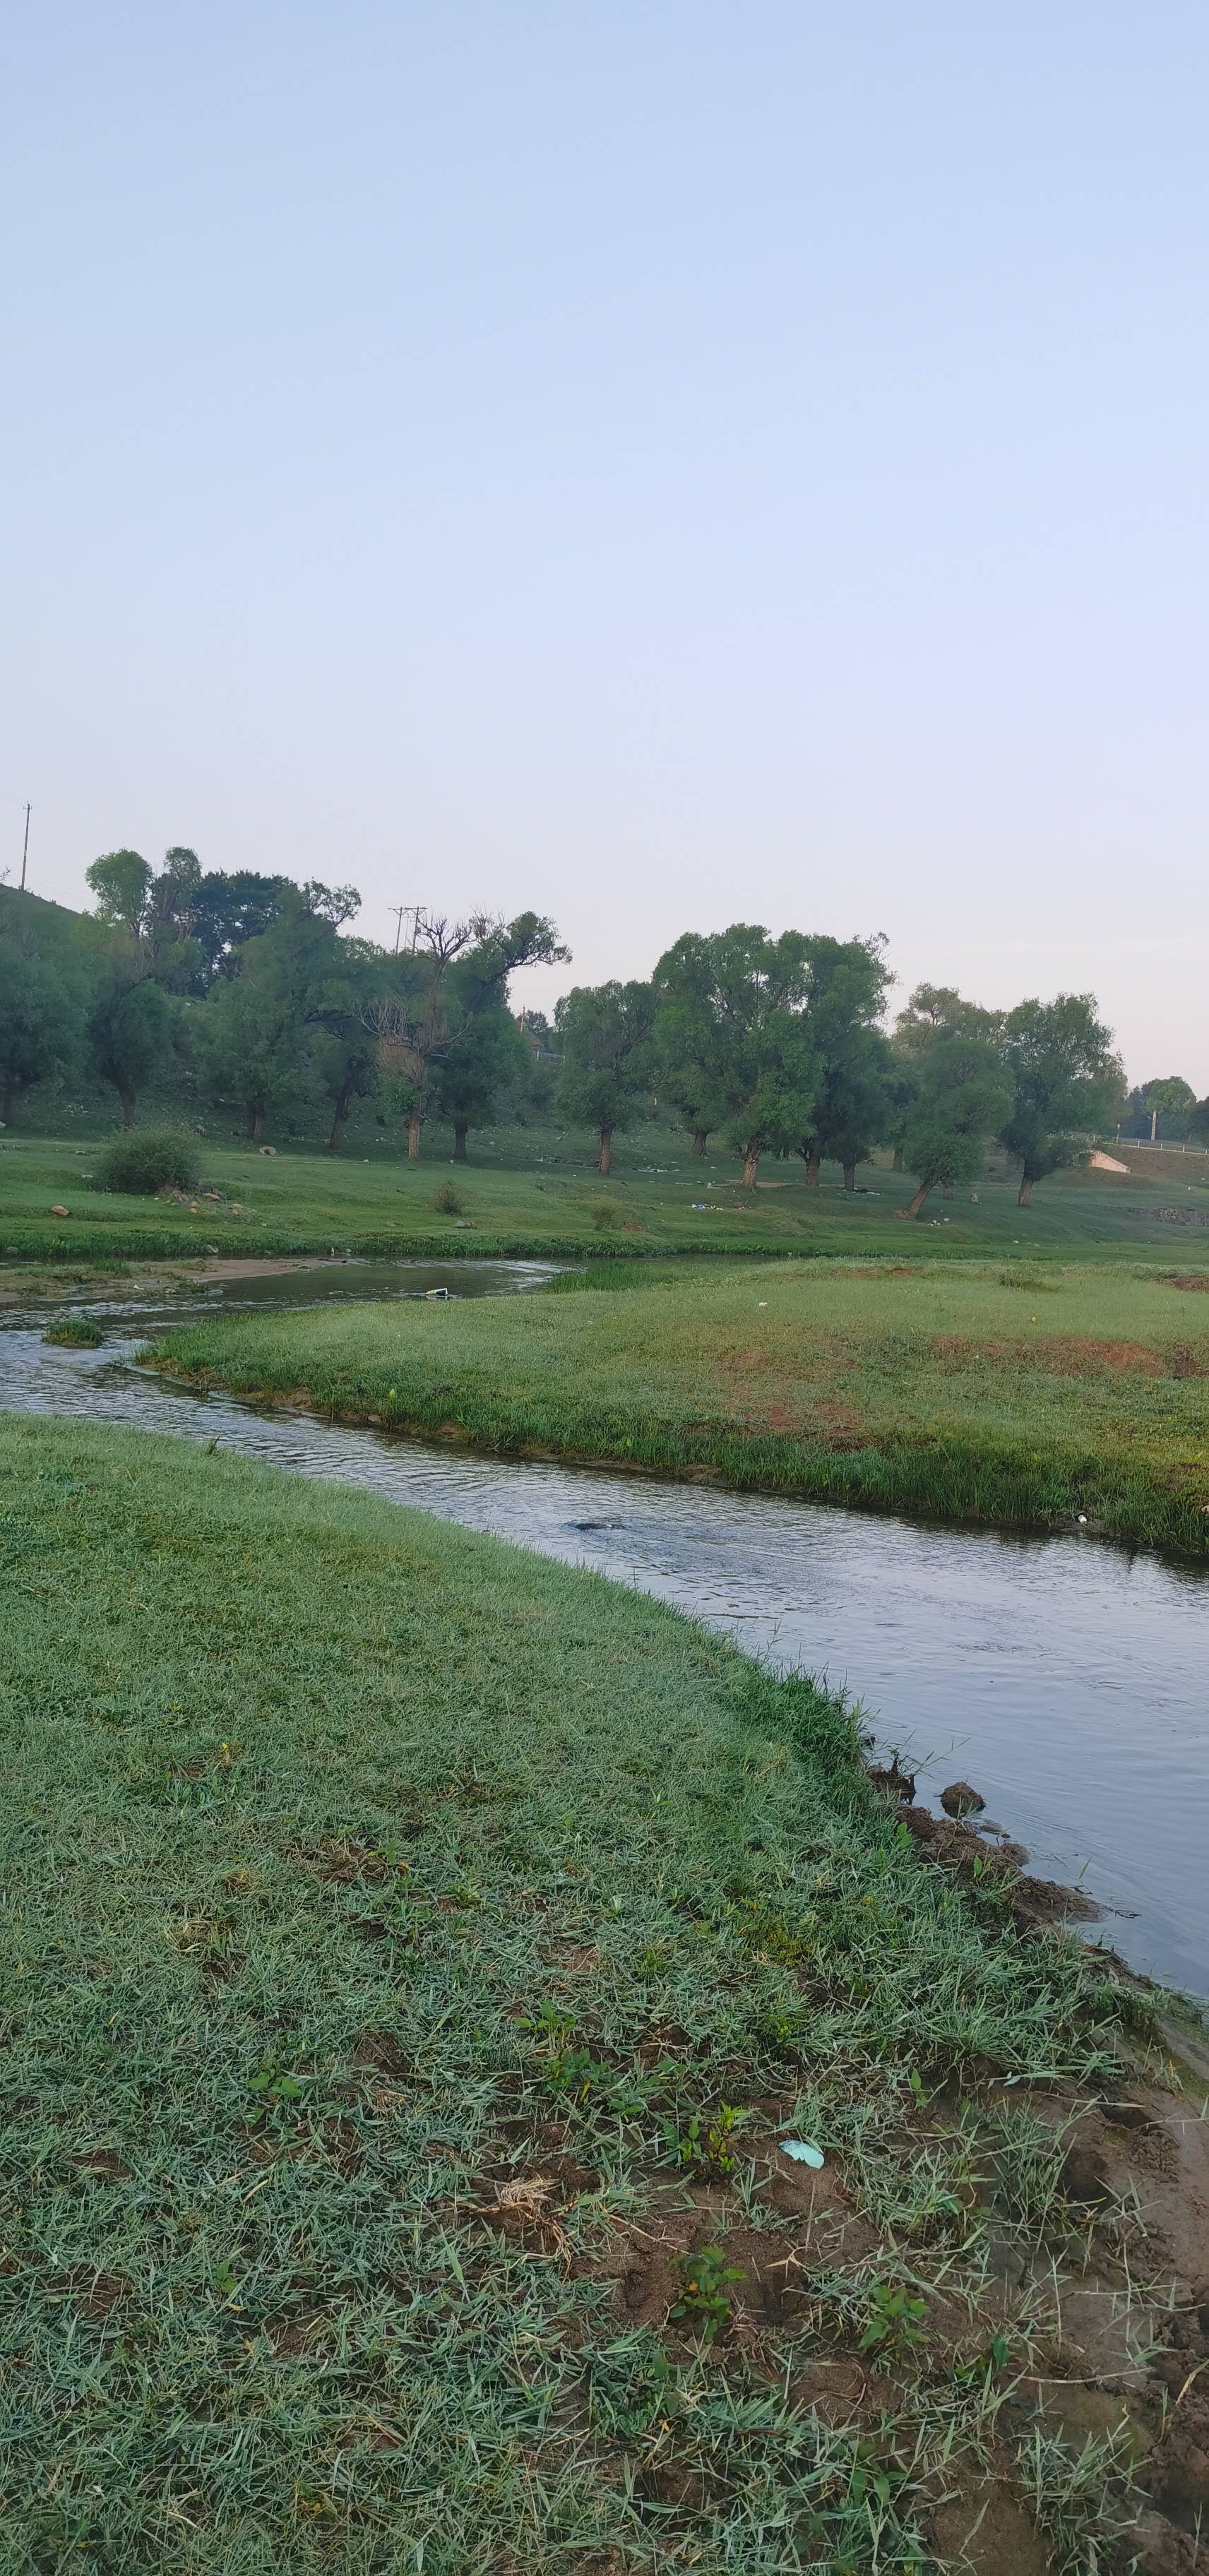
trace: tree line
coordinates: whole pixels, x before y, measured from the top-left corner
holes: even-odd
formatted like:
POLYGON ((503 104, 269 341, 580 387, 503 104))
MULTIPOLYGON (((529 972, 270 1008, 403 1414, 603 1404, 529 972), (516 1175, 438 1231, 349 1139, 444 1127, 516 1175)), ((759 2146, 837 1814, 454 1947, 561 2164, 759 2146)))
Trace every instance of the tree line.
POLYGON ((545 1069, 550 1106, 597 1136, 599 1171, 609 1173, 614 1137, 654 1107, 681 1122, 698 1157, 714 1142, 740 1158, 743 1182, 754 1190, 764 1157, 799 1157, 813 1186, 825 1161, 841 1165, 846 1188, 878 1146, 917 1182, 906 1212, 977 1177, 991 1137, 1017 1162, 1022 1206, 1039 1180, 1077 1157, 1088 1132, 1209 1131, 1209 1107, 1175 1076, 1126 1094, 1122 1070, 1091 994, 1025 1000, 1008 1012, 987 1011, 948 987, 921 985, 887 1029, 890 975, 881 938, 847 940, 738 923, 715 935, 687 933, 661 956, 650 979, 575 987, 557 1004, 552 1026, 541 1013, 513 1014, 509 980, 521 966, 568 962, 553 923, 537 913, 455 919, 418 912, 408 944, 395 954, 349 931, 361 904, 356 888, 254 873, 204 872, 194 851, 173 847, 158 873, 134 850, 110 852, 86 871, 96 910, 80 916, 5 889, 0 907, 0 1116, 8 1123, 34 1085, 84 1079, 110 1085, 130 1126, 140 1098, 187 1064, 209 1098, 239 1105, 249 1137, 302 1099, 324 1100, 335 1152, 355 1103, 373 1098, 401 1119, 414 1162, 429 1118, 453 1126, 455 1158, 465 1160, 468 1135, 532 1077, 535 1048, 545 1069))
POLYGON ((325 1102, 331 1150, 338 1151, 355 1102, 378 1097, 404 1119, 412 1160, 429 1116, 452 1123, 461 1160, 469 1129, 489 1118, 495 1100, 531 1076, 530 1048, 508 1004, 508 979, 520 966, 565 959, 551 924, 530 912, 509 923, 482 914, 460 924, 420 914, 410 946, 396 956, 347 932, 361 905, 358 890, 247 872, 203 872, 194 851, 177 846, 158 873, 132 849, 108 853, 86 871, 96 910, 81 915, 0 889, 0 1117, 8 1124, 33 1086, 83 1080, 113 1088, 126 1126, 134 1125, 139 1099, 189 1070, 211 1100, 239 1106, 249 1138, 260 1141, 269 1118, 308 1102, 325 1102))
POLYGON ((888 1146, 918 1184, 905 1212, 917 1215, 936 1186, 949 1191, 978 1177, 987 1140, 994 1137, 1019 1164, 1022 1206, 1038 1181, 1078 1155, 1077 1132, 1106 1124, 1123 1089, 1121 1069, 1091 995, 1061 995, 1049 1003, 1029 999, 1005 1014, 984 1010, 949 988, 921 985, 888 1034, 883 1024, 891 979, 881 938, 846 940, 738 924, 714 936, 687 934, 662 956, 649 983, 616 983, 567 995, 555 1015, 564 1053, 558 1100, 566 1113, 598 1129, 600 1170, 609 1169, 612 1138, 651 1093, 672 1108, 692 1135, 692 1152, 704 1156, 711 1135, 741 1158, 743 1182, 754 1190, 763 1156, 801 1157, 807 1183, 817 1186, 823 1161, 840 1163, 846 1188, 877 1146, 888 1146))

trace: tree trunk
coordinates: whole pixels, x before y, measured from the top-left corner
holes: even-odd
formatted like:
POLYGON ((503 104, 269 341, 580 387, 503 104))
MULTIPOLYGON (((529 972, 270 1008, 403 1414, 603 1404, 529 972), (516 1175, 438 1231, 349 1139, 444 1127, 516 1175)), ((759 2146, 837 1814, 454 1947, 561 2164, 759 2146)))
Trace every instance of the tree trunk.
POLYGON ((855 1190, 855 1171, 857 1165, 853 1162, 843 1164, 843 1186, 845 1190, 850 1192, 855 1190))
POLYGON ((248 1137, 253 1141, 259 1142, 264 1133, 264 1099, 253 1099, 246 1102, 246 1128, 248 1137))
POLYGON ((1026 1208, 1031 1204, 1032 1179, 1022 1174, 1018 1197, 1018 1207, 1026 1208))
POLYGON ((706 1151, 708 1131, 697 1127, 693 1133, 691 1148, 691 1155, 695 1158, 704 1158, 706 1151))
POLYGON ((600 1132, 600 1148, 598 1162, 598 1171, 603 1176, 607 1176, 611 1170, 611 1145, 612 1131, 611 1127, 601 1127, 600 1132))
POLYGON ((468 1121, 454 1121, 454 1161, 463 1163, 467 1162, 467 1145, 468 1121))
POLYGON ((341 1146, 343 1134, 349 1111, 350 1089, 346 1086, 335 1099, 333 1123, 328 1141, 328 1151, 338 1152, 341 1146))
POLYGON ((816 1187, 820 1185, 820 1157, 816 1152, 805 1157, 805 1176, 807 1186, 816 1187))
POLYGON ((955 1193, 954 1189, 954 1185, 951 1183, 942 1185, 942 1197, 946 1199, 952 1199, 955 1193))
POLYGON ((421 1159, 421 1132, 423 1121, 423 1113, 417 1109, 411 1109, 406 1120, 408 1143, 408 1163, 417 1162, 421 1159))
POLYGON ((903 1170, 903 1150, 901 1145, 897 1145, 894 1150, 891 1168, 895 1173, 903 1170))
POLYGON ((895 1212, 901 1217, 915 1218, 919 1214, 927 1198, 935 1184, 931 1178, 923 1180, 907 1206, 895 1212))
POLYGON ((26 1086, 15 1078, 7 1084, 0 1105, 0 1124, 7 1126, 19 1104, 26 1086))
POLYGON ((760 1148, 749 1148, 744 1151, 743 1164, 743 1186, 754 1191, 757 1185, 758 1168, 760 1157, 760 1148))
POLYGON ((133 1093, 125 1090, 120 1090, 119 1095, 123 1113, 124 1126, 128 1129, 133 1127, 135 1123, 136 1105, 136 1098, 133 1093))

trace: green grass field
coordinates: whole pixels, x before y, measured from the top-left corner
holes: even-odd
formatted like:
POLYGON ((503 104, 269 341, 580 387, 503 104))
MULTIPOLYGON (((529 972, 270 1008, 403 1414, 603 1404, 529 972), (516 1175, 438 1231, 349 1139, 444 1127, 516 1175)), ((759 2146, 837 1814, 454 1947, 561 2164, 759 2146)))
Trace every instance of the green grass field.
POLYGON ((1138 1273, 1132 1267, 1026 1263, 1018 1253, 1011 1264, 774 1262, 693 1268, 601 1264, 527 1299, 348 1307, 181 1327, 156 1346, 157 1364, 245 1393, 498 1447, 603 1458, 678 1474, 714 1471, 733 1484, 936 1516, 1045 1527, 1079 1519, 1121 1538, 1204 1553, 1209 1543, 1209 1300, 1205 1272, 1138 1273))
POLYGON ((807 1188, 800 1162, 766 1160, 755 1196, 737 1187, 738 1163, 721 1151, 694 1162, 681 1134, 651 1125, 620 1141, 613 1178, 602 1184, 593 1168, 590 1139, 535 1125, 473 1138, 467 1166, 450 1164, 451 1140, 426 1130, 426 1159, 409 1169, 397 1133, 364 1120, 339 1158, 282 1138, 272 1158, 232 1138, 201 1138, 202 1176, 221 1196, 190 1205, 97 1192, 87 1186, 98 1140, 14 1135, 0 1142, 0 1260, 104 1261, 312 1251, 574 1254, 592 1246, 617 1258, 664 1252, 902 1255, 903 1242, 925 1234, 932 1254, 1067 1254, 1090 1260, 1171 1249, 1194 1264, 1209 1258, 1209 1157, 1135 1153, 1129 1178, 1075 1171, 1041 1184, 1028 1211, 1017 1208, 1015 1180, 994 1150, 977 1191, 946 1201, 938 1191, 909 1229, 895 1214, 913 1192, 912 1176, 892 1172, 887 1155, 858 1171, 859 1190, 845 1194, 838 1167, 825 1167, 820 1188, 807 1188), (453 1184, 465 1204, 446 1214, 433 1204, 440 1183, 453 1184))
MULTIPOLYGON (((147 1435, 11 1417, 0 1423, 4 1745, 3 2510, 0 2559, 11 2576, 268 2576, 268 2570, 478 2576, 922 2568, 921 2527, 955 2475, 1003 2468, 1011 2384, 1045 2323, 1028 2249, 1063 2242, 1059 2147, 1043 2111, 1056 2083, 1111 2073, 1123 2007, 1095 1961, 1056 1935, 1027 1940, 924 1866, 866 1785, 843 1709, 804 1681, 777 1681, 650 1600, 418 1515, 147 1435), (868 2398, 837 2417, 819 2391, 842 2385, 864 2336, 868 2398), (821 2143, 824 2175, 788 2163, 777 2134, 821 2143), (1004 2291, 1004 2245, 1021 2247, 1022 2298, 1004 2291)), ((1063 2546, 1096 2519, 1112 2446, 1081 2471, 1051 2442, 1033 2496, 1063 2546)), ((585 1296, 523 1311, 536 1333, 611 1329, 640 1305, 585 1296)), ((419 1319, 460 1348, 471 1315, 419 1319)))

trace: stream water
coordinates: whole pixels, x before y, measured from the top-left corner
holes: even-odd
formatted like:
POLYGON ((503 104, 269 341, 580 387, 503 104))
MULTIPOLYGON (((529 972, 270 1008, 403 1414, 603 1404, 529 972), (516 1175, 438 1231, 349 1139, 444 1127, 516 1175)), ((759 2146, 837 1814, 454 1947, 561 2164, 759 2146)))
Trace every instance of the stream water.
POLYGON ((209 1440, 299 1474, 338 1479, 643 1587, 780 1666, 817 1672, 861 1702, 880 1746, 897 1748, 918 1774, 918 1795, 935 1809, 944 1784, 966 1777, 983 1793, 991 1822, 1024 1843, 1039 1874, 1082 1886, 1106 1911, 1089 1937, 1105 1939, 1140 1970, 1200 1994, 1209 1992, 1209 1700, 1209 1578, 1195 1569, 1079 1536, 1031 1537, 936 1527, 616 1472, 473 1454, 198 1394, 135 1367, 134 1354, 157 1330, 201 1312, 298 1308, 333 1299, 537 1290, 552 1274, 536 1264, 337 1265, 99 1300, 84 1293, 0 1312, 0 1407, 119 1422, 209 1440), (49 1346, 40 1338, 53 1314, 67 1308, 95 1315, 107 1338, 97 1351, 49 1346))

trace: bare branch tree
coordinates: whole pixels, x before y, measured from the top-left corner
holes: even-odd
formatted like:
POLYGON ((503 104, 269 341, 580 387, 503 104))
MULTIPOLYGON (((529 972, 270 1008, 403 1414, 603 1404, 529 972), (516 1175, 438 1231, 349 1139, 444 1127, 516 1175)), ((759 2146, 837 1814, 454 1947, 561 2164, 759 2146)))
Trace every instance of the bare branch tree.
POLYGON ((417 909, 412 949, 383 963, 387 981, 362 1007, 362 1021, 377 1039, 382 1069, 404 1089, 409 1161, 419 1160, 421 1131, 427 1113, 433 1071, 463 1029, 505 988, 509 974, 523 964, 566 961, 569 952, 559 945, 553 924, 530 912, 510 923, 480 911, 456 921, 417 909))

